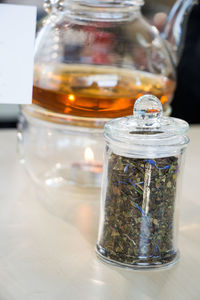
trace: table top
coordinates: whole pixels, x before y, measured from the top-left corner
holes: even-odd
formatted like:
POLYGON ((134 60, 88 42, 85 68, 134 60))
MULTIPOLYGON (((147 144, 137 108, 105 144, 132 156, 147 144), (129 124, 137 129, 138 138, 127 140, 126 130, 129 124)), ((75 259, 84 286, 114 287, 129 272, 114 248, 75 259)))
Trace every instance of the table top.
POLYGON ((54 198, 44 195, 33 183, 25 171, 24 166, 19 164, 16 152, 16 130, 0 130, 0 251, 0 300, 64 300, 68 299, 107 300, 115 299, 138 300, 173 300, 187 300, 200 299, 200 200, 200 194, 198 188, 200 181, 200 126, 193 126, 189 134, 191 141, 187 152, 182 191, 181 204, 179 247, 181 254, 180 261, 172 267, 164 270, 146 271, 134 271, 113 266, 101 262, 95 255, 94 246, 97 238, 99 203, 99 190, 90 190, 73 189, 64 194, 57 194, 54 198))

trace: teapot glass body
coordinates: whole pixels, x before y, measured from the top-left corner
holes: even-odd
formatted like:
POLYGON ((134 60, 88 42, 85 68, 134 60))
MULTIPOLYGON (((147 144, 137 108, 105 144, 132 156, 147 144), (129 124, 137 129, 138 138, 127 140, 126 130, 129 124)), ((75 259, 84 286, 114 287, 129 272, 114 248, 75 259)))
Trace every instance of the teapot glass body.
POLYGON ((163 105, 165 112, 169 112, 169 107, 175 87, 175 72, 171 56, 157 30, 146 22, 141 13, 140 8, 144 1, 134 0, 117 2, 109 1, 52 1, 45 1, 51 11, 39 31, 36 42, 34 86, 33 95, 33 103, 37 105, 34 109, 38 110, 42 107, 53 112, 86 118, 113 118, 132 114, 133 106, 136 99, 145 94, 153 94, 157 96, 163 105))
POLYGON ((170 113, 170 103, 175 87, 175 74, 172 59, 165 43, 161 38, 157 30, 146 22, 141 13, 142 0, 127 0, 120 1, 92 0, 70 1, 49 0, 45 1, 49 13, 40 26, 37 36, 35 50, 35 64, 33 98, 34 105, 23 107, 19 133, 19 147, 26 166, 33 179, 52 194, 52 190, 67 190, 69 183, 89 187, 100 187, 104 145, 103 130, 105 122, 112 118, 131 115, 136 99, 145 94, 153 94, 157 96, 163 105, 165 114, 170 113))

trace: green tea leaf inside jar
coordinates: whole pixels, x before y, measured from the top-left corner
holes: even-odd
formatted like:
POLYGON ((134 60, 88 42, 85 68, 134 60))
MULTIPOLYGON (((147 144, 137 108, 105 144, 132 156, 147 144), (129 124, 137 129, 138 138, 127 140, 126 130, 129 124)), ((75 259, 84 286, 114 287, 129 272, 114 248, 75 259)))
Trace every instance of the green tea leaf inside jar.
POLYGON ((174 225, 174 220, 177 174, 178 176, 178 157, 171 157, 152 159, 140 159, 128 158, 112 153, 109 159, 108 172, 108 182, 105 203, 105 219, 102 237, 99 244, 101 248, 100 251, 109 259, 126 264, 136 264, 137 262, 162 264, 171 261, 176 253, 173 247, 174 225))

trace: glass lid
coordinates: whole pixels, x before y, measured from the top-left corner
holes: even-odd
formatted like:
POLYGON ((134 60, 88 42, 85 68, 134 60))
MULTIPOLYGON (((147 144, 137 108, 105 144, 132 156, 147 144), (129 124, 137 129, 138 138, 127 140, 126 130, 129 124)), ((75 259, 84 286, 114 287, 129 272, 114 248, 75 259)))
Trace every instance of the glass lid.
POLYGON ((163 111, 161 103, 159 99, 152 95, 144 95, 138 99, 135 103, 134 110, 134 114, 131 116, 110 120, 105 126, 105 137, 114 141, 122 143, 131 144, 159 145, 182 145, 188 143, 188 138, 184 135, 189 129, 189 124, 183 120, 175 118, 163 116, 163 111))

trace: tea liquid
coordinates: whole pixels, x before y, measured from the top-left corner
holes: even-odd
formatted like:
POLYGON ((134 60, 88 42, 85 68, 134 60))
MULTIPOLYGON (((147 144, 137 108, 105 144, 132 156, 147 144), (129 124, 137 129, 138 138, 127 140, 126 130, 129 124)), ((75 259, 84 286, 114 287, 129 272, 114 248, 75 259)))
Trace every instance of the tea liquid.
POLYGON ((166 77, 145 72, 126 69, 81 65, 73 65, 61 64, 56 66, 52 66, 36 67, 35 72, 33 95, 33 103, 52 111, 63 114, 67 114, 84 117, 107 118, 112 118, 124 116, 132 114, 134 104, 137 98, 145 94, 152 94, 158 97, 164 106, 169 103, 173 94, 175 87, 175 83, 166 77))

